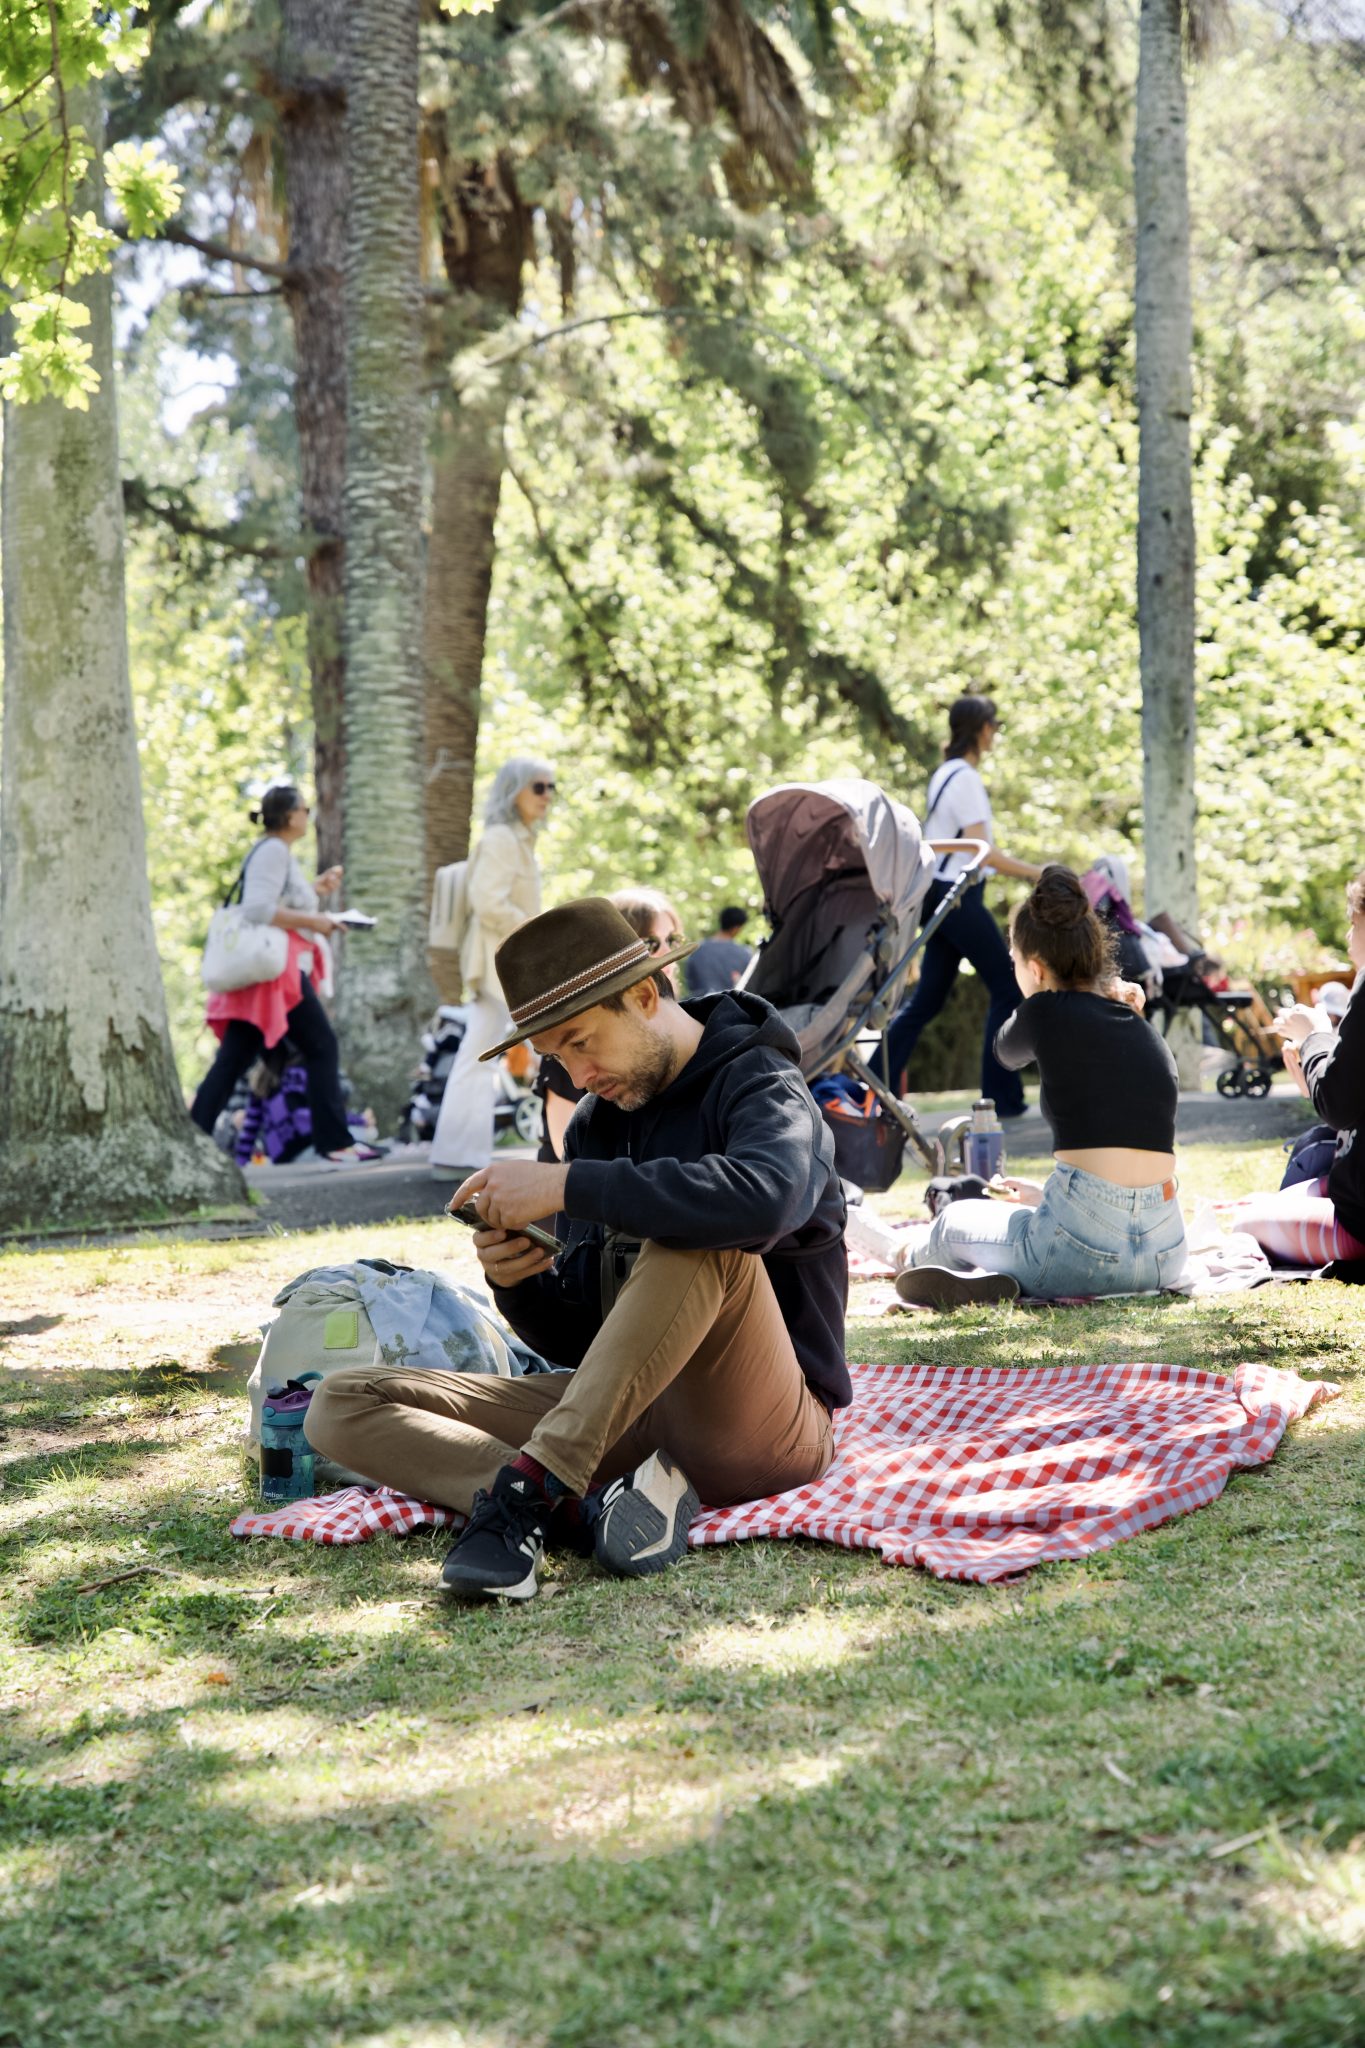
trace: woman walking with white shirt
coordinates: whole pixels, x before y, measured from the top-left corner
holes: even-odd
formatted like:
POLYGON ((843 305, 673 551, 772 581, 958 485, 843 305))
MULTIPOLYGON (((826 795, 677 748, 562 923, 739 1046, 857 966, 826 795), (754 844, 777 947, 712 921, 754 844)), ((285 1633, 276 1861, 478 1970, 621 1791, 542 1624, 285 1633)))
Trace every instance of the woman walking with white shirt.
POLYGON ((484 810, 484 828, 468 868, 469 923, 459 952, 469 1021, 443 1095, 432 1147, 432 1174, 459 1180, 490 1162, 494 1137, 494 1067, 480 1063, 480 1055, 508 1034, 511 1022, 493 964, 496 950, 519 926, 540 912, 541 882, 534 844, 555 795, 554 771, 543 761, 519 756, 505 763, 495 778, 484 810))
MULTIPOLYGON (((1001 1117, 1022 1115, 1026 1105, 1019 1074, 1007 1071, 994 1057, 994 1038, 1021 1000, 1004 935, 985 903, 984 880, 970 885, 925 946, 919 979, 908 1003, 893 1018, 884 1041, 888 1084, 899 1092, 905 1070, 922 1031, 942 1009, 965 958, 986 985, 989 1001, 982 1055, 981 1094, 993 1100, 1001 1117)), ((1043 870, 1006 854, 994 844, 991 805, 978 767, 993 745, 999 725, 994 701, 982 695, 963 695, 951 705, 944 761, 931 778, 922 830, 923 839, 969 838, 986 841, 991 849, 984 865, 998 873, 1037 882, 1043 870)), ((923 907, 922 922, 927 924, 956 876, 967 866, 969 855, 941 856, 923 907)))

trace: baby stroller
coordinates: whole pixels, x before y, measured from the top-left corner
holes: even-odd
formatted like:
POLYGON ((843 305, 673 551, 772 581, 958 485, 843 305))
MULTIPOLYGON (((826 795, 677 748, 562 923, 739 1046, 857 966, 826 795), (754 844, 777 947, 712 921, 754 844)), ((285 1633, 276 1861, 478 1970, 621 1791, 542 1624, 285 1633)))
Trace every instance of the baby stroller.
POLYGON ((1198 1012, 1205 1043, 1222 1047, 1230 1057, 1216 1076, 1217 1091, 1225 1097, 1263 1098, 1269 1091, 1274 1071, 1283 1065, 1282 1051, 1268 1028, 1272 1012, 1257 988, 1231 990, 1220 963, 1164 913, 1157 913, 1146 926, 1137 919, 1128 902, 1127 865, 1117 856, 1101 856, 1081 878, 1093 907, 1115 936, 1119 973, 1145 988, 1148 1020, 1165 1036, 1181 1010, 1198 1012))
MULTIPOLYGON (((422 1038, 422 1061, 416 1072, 413 1091, 399 1124, 399 1136, 407 1142, 431 1139, 434 1133, 446 1084, 465 1032, 469 1012, 464 1006, 440 1004, 422 1038)), ((495 1072, 494 1137, 511 1127, 523 1142, 538 1146, 543 1130, 542 1106, 531 1085, 534 1078, 535 1057, 519 1046, 499 1061, 495 1072)))
POLYGON ((979 841, 923 841, 915 816, 869 781, 852 780, 782 785, 750 805, 746 830, 762 886, 772 935, 761 944, 738 985, 772 1003, 799 1037, 802 1074, 811 1082, 834 1137, 838 1172, 860 1187, 884 1192, 900 1175, 906 1141, 914 1145, 932 1176, 943 1171, 943 1146, 923 1131, 909 1102, 899 1099, 874 1073, 868 1059, 901 1002, 910 962, 974 878, 989 849, 979 841), (922 931, 919 912, 934 874, 937 852, 967 851, 971 859, 922 931))

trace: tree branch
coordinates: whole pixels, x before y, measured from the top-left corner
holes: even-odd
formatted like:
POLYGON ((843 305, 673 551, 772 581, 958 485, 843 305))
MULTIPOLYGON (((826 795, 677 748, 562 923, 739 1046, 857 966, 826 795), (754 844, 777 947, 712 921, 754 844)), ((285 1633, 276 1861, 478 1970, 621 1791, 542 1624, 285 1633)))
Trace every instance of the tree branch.
POLYGON ((306 274, 294 266, 255 256, 217 240, 199 237, 172 225, 163 227, 151 236, 142 238, 194 249, 211 261, 235 265, 278 280, 285 286, 301 284, 306 274))
POLYGON ((159 492, 139 478, 124 478, 123 487, 124 510, 131 519, 153 519, 178 536, 200 540, 232 553, 262 560, 295 561, 315 553, 332 543, 335 537, 314 530, 290 536, 274 537, 262 534, 260 528, 247 521, 221 526, 205 522, 196 514, 185 492, 164 487, 159 492))

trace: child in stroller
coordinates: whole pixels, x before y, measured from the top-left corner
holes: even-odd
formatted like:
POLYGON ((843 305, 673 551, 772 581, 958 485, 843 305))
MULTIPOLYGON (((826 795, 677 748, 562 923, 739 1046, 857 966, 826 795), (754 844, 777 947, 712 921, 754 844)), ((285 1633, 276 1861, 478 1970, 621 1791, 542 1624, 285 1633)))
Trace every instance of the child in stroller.
POLYGON ((1274 1071, 1284 1065, 1277 1040, 1270 1030, 1270 1011, 1258 989, 1232 990, 1221 963, 1165 913, 1156 913, 1150 923, 1140 922, 1131 908, 1128 868, 1121 855, 1102 855, 1080 879, 1093 908, 1113 939, 1119 975, 1145 990, 1148 1020, 1165 1036, 1179 1011, 1194 1011, 1200 1016, 1205 1042, 1224 1047, 1231 1057, 1216 1076, 1217 1092, 1226 1097, 1264 1097, 1269 1091, 1274 1071))

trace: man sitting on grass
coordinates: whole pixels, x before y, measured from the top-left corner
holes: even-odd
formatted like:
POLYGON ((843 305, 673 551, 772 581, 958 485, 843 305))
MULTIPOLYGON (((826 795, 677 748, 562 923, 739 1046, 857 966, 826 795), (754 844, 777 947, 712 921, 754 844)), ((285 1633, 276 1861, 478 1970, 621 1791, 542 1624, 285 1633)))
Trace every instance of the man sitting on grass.
POLYGON ((533 918, 499 947, 495 964, 518 1035, 559 1060, 587 1095, 567 1129, 564 1164, 496 1160, 461 1183, 450 1207, 472 1200, 487 1222, 474 1244, 503 1316, 530 1345, 570 1372, 508 1379, 374 1367, 333 1375, 313 1397, 308 1436, 319 1450, 374 1480, 470 1514, 442 1569, 445 1585, 466 1596, 531 1597, 546 1541, 563 1540, 621 1576, 649 1574, 681 1557, 699 1497, 716 1507, 764 1497, 819 1479, 832 1458, 831 1410, 851 1399, 843 1346, 847 1285, 843 1198, 829 1133, 799 1071, 796 1036, 764 1000, 739 992, 679 1004, 662 970, 692 948, 655 951, 605 898, 589 898, 533 918), (565 1249, 554 1261, 517 1231, 556 1212, 565 1249))

